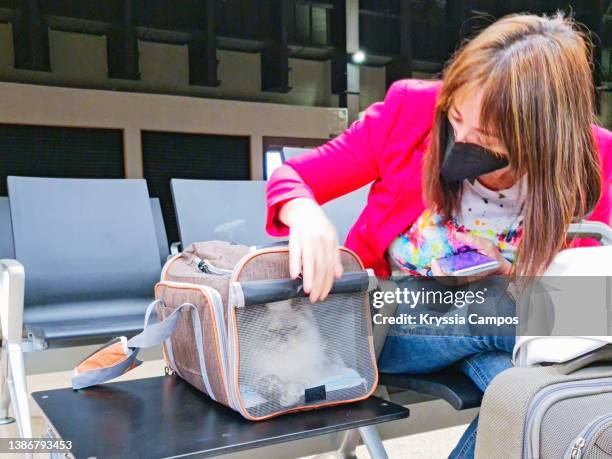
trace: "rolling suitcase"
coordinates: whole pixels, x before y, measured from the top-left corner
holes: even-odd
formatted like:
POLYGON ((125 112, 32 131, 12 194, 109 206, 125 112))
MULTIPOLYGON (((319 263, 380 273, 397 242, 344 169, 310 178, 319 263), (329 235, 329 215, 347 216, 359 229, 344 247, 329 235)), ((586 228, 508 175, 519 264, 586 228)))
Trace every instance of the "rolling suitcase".
POLYGON ((494 379, 484 395, 479 418, 476 451, 476 457, 482 459, 612 459, 612 343, 564 363, 531 367, 515 367, 504 371, 494 379))

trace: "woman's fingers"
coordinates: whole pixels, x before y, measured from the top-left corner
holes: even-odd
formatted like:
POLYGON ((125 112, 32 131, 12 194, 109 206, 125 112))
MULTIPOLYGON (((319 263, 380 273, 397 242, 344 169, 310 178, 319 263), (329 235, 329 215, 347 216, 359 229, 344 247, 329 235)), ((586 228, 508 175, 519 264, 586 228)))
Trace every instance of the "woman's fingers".
POLYGON ((325 265, 324 254, 321 245, 317 244, 315 247, 315 253, 313 265, 314 265, 312 288, 310 292, 310 298, 311 302, 315 302, 320 298, 323 288, 325 272, 325 265))
POLYGON ((308 247, 310 246, 306 245, 302 249, 302 276, 303 288, 305 293, 311 295, 314 284, 314 272, 315 268, 314 263, 314 256, 313 247, 308 247))
POLYGON ((433 259, 431 263, 431 269, 432 273, 435 277, 439 277, 448 276, 449 274, 444 271, 436 259, 433 259))
MULTIPOLYGON (((507 259, 502 256, 497 247, 493 242, 487 239, 466 233, 457 232, 454 237, 459 241, 477 250, 483 254, 499 262, 501 267, 495 272, 498 274, 506 275, 510 273, 512 268, 512 264, 507 259)), ((481 275, 471 276, 469 281, 479 280, 491 274, 490 272, 481 275)))
POLYGON ((433 275, 440 284, 451 286, 458 286, 467 284, 481 280, 493 274, 502 275, 510 274, 512 269, 512 264, 502 256, 495 244, 490 240, 467 233, 455 232, 454 239, 499 262, 500 266, 496 271, 490 271, 479 274, 466 276, 462 275, 455 275, 445 272, 436 259, 431 261, 431 270, 433 275))
POLYGON ((335 253, 338 252, 337 243, 336 237, 331 237, 328 242, 324 255, 325 259, 325 271, 323 279, 323 284, 319 300, 324 300, 327 296, 331 290, 335 277, 334 273, 335 269, 335 253))
POLYGON ((466 233, 457 232, 454 237, 459 241, 469 246, 494 259, 498 259, 502 256, 493 242, 487 239, 466 233))
POLYGON ((334 251, 337 251, 337 241, 333 229, 324 232, 320 237, 320 241, 317 245, 317 255, 315 265, 315 280, 313 284, 313 290, 310 298, 312 302, 325 299, 332 287, 334 278, 334 251))
POLYGON ((337 232, 321 208, 314 200, 298 198, 285 204, 282 209, 282 221, 290 227, 289 250, 289 273, 292 278, 298 278, 301 271, 304 292, 309 296, 312 303, 326 298, 333 285, 334 278, 342 276, 342 268, 339 261, 337 232))
POLYGON ((294 235, 290 235, 289 242, 289 264, 290 276, 292 279, 296 279, 300 276, 302 267, 302 254, 300 242, 296 238, 294 235))

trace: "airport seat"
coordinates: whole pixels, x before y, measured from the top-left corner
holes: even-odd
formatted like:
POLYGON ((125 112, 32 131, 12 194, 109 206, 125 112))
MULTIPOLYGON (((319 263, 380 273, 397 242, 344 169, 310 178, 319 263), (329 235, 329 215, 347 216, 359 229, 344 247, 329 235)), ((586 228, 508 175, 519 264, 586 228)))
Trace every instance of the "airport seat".
POLYGON ((16 259, 24 265, 27 275, 24 304, 23 324, 34 344, 46 347, 57 341, 80 341, 98 337, 102 339, 120 334, 140 331, 142 324, 142 318, 161 268, 158 242, 145 180, 105 180, 55 179, 8 177, 8 184, 16 259))
POLYGON ((0 379, 0 418, 7 418, 9 402, 13 402, 22 437, 31 437, 31 430, 22 352, 71 345, 96 343, 118 335, 134 335, 142 329, 144 312, 152 297, 152 291, 161 271, 161 258, 145 180, 60 179, 8 177, 8 184, 11 219, 13 228, 15 260, 1 260, 0 265, 1 297, 0 308, 3 339, 9 345, 3 346, 3 358, 10 363, 10 369, 3 365, 3 373, 0 379), (10 400, 5 389, 7 385, 12 387, 10 400), (27 340, 22 343, 22 329, 26 332, 27 340))
MULTIPOLYGON (((182 241, 186 244, 199 240, 220 238, 216 235, 224 224, 233 220, 241 223, 233 227, 243 229, 254 228, 254 232, 262 231, 265 220, 263 204, 263 184, 259 182, 224 182, 173 180, 173 191, 182 241), (192 202, 193 197, 216 192, 220 196, 230 196, 234 193, 240 193, 243 197, 237 200, 236 213, 228 218, 225 207, 207 197, 208 219, 200 215, 188 215, 195 213, 193 209, 202 209, 192 202), (246 207, 250 212, 239 213, 239 206, 246 207), (237 191, 237 183, 244 187, 241 191, 237 191), (248 189, 254 190, 252 194, 246 194, 248 189), (211 226, 209 218, 213 221, 211 226)), ((381 385, 415 392, 443 400, 456 410, 466 410, 480 406, 483 394, 473 381, 457 369, 449 368, 442 371, 426 375, 380 374, 381 385)), ((346 225, 347 231, 359 214, 366 200, 367 186, 360 190, 326 204, 326 211, 331 220, 340 228, 339 222, 346 225)), ((598 233, 606 229, 591 225, 587 226, 583 223, 579 228, 571 226, 570 233, 599 237, 598 233)), ((359 439, 357 432, 348 432, 341 443, 343 451, 350 455, 359 439)), ((221 238, 241 243, 241 237, 227 233, 221 238)), ((262 235, 254 240, 250 240, 248 244, 260 244, 266 235, 262 235)), ((226 230, 232 227, 228 224, 226 230)))
POLYGON ((353 225, 357 220, 366 205, 368 195, 370 188, 369 184, 346 195, 340 197, 324 204, 323 209, 336 228, 338 233, 338 238, 341 244, 344 244, 349 232, 353 225))
POLYGON ((198 180, 171 179, 171 187, 181 242, 184 248, 194 242, 209 240, 221 240, 249 245, 261 245, 277 240, 267 235, 265 228, 266 211, 265 202, 265 181, 198 180))
POLYGON ((14 259, 14 248, 12 230, 8 197, 0 197, 0 259, 14 259))
MULTIPOLYGON (((65 337, 74 335, 74 330, 78 330, 79 336, 84 337, 102 334, 110 336, 116 327, 114 320, 92 323, 89 317, 82 319, 76 319, 68 323, 64 321, 55 321, 52 315, 48 320, 46 327, 40 327, 34 322, 28 325, 29 331, 33 331, 35 338, 44 335, 46 340, 54 341, 65 337)), ((11 220, 8 197, 0 197, 0 259, 11 259, 15 258, 11 220)), ((167 259, 169 252, 165 228, 158 198, 151 198, 151 204, 160 253, 160 259, 162 263, 167 259)), ((138 330, 141 326, 142 318, 141 314, 137 314, 131 317, 127 316, 122 319, 128 329, 138 330)), ((118 307, 126 308, 126 301, 123 301, 118 307)))

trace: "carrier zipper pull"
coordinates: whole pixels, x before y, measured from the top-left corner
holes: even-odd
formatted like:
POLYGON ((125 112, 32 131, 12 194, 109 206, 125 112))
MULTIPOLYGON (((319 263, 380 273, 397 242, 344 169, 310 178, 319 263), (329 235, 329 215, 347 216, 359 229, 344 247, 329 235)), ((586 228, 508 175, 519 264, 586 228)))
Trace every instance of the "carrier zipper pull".
POLYGON ((175 371, 167 366, 164 367, 164 372, 166 376, 171 376, 175 374, 175 371))
POLYGON ((571 459, 578 459, 582 458, 583 449, 587 441, 583 438, 581 437, 575 440, 571 453, 571 459))
POLYGON ((200 257, 192 256, 191 264, 199 270, 204 273, 216 275, 227 276, 231 276, 233 270, 222 269, 224 268, 218 268, 214 266, 207 260, 200 259, 200 257))

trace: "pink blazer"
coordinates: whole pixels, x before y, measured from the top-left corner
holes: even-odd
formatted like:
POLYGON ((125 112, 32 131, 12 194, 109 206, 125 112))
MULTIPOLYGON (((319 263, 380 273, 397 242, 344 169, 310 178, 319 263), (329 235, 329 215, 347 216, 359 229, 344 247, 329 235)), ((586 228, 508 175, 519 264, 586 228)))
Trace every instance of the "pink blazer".
MULTIPOLYGON (((389 267, 385 257, 386 250, 393 239, 415 221, 424 209, 421 178, 423 157, 426 151, 434 114, 435 102, 441 83, 437 81, 425 81, 409 79, 396 82, 390 88, 383 102, 375 103, 366 110, 364 118, 357 121, 342 134, 324 145, 305 154, 292 158, 274 172, 267 185, 267 232, 274 236, 287 236, 288 228, 277 219, 279 210, 285 202, 298 197, 312 198, 321 204, 357 189, 373 181, 367 203, 348 235, 344 244, 360 256, 366 267, 373 268, 378 276, 389 277, 389 267)), ((593 131, 601 158, 604 191, 590 219, 610 223, 612 162, 612 133, 600 127, 593 126, 593 131)), ((588 241, 582 241, 581 245, 590 245, 588 241)))

